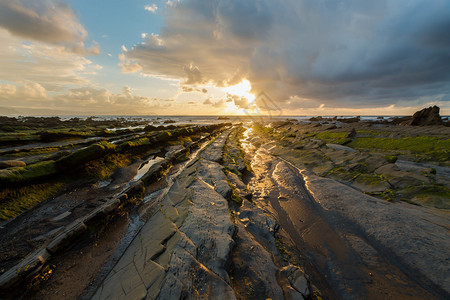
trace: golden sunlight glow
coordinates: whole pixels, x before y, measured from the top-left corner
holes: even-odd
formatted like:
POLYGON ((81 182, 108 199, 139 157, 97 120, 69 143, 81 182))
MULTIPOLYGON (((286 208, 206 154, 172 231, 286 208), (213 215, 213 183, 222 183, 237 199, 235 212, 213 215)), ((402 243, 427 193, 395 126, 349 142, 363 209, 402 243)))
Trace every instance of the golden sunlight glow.
POLYGON ((225 106, 222 113, 228 115, 238 115, 239 113, 239 108, 232 102, 225 102, 225 106))
POLYGON ((243 79, 241 82, 235 85, 224 88, 225 92, 229 93, 227 94, 235 95, 246 98, 250 103, 254 102, 255 98, 255 96, 249 92, 252 90, 251 84, 247 79, 243 79))

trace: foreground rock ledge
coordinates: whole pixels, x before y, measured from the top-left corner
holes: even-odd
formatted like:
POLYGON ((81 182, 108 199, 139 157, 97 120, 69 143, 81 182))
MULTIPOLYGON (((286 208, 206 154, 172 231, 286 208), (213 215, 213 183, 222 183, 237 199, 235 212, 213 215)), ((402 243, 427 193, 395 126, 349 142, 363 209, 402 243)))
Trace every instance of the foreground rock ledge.
POLYGON ((245 279, 252 283, 246 287, 257 287, 262 289, 252 294, 267 297, 282 298, 286 292, 293 299, 302 299, 310 294, 310 286, 302 270, 294 266, 279 268, 273 261, 274 257, 279 256, 274 237, 277 228, 275 220, 265 211, 246 201, 239 207, 237 212, 230 211, 229 200, 233 192, 220 160, 229 131, 220 136, 196 159, 183 170, 161 203, 160 209, 152 216, 132 242, 119 261, 98 289, 92 299, 176 299, 189 298, 236 299, 246 294, 242 287, 232 281, 245 279), (230 278, 229 271, 229 263, 234 264, 234 269, 247 270, 240 279, 230 278))
POLYGON ((228 186, 225 175, 222 171, 211 174, 210 170, 221 170, 222 166, 209 160, 199 159, 186 168, 177 179, 177 183, 173 186, 161 204, 160 208, 145 225, 96 293, 93 299, 141 299, 145 297, 149 299, 177 299, 188 295, 199 297, 207 295, 216 299, 234 299, 234 294, 225 265, 229 258, 233 244, 234 225, 231 219, 227 200, 214 189, 218 186, 228 186))

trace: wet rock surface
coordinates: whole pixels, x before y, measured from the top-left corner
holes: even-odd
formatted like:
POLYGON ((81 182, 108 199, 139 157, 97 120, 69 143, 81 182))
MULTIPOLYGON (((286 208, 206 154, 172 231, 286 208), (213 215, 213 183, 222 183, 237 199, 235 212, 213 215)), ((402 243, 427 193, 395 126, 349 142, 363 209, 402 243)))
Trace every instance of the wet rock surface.
POLYGON ((300 268, 291 266, 295 270, 290 272, 282 271, 289 264, 284 261, 276 244, 277 222, 270 212, 244 199, 241 206, 231 201, 232 190, 245 191, 246 186, 237 174, 229 173, 226 177, 224 167, 217 162, 223 155, 228 131, 220 136, 178 175, 174 184, 162 201, 159 210, 149 219, 113 269, 96 292, 93 299, 107 299, 113 296, 119 299, 136 299, 144 297, 151 299, 207 298, 214 299, 258 299, 262 298, 283 299, 287 290, 293 299, 302 299, 309 296, 309 282, 300 268))
MULTIPOLYGON (((450 268, 447 257, 449 220, 445 212, 404 203, 391 203, 360 192, 373 193, 389 190, 402 191, 413 186, 422 186, 438 179, 445 187, 447 167, 438 166, 440 173, 426 164, 400 161, 398 165, 388 157, 375 153, 362 152, 344 147, 331 145, 316 147, 310 142, 303 143, 298 153, 292 151, 282 137, 280 142, 275 134, 275 141, 264 138, 258 143, 263 145, 255 154, 252 167, 256 175, 251 184, 254 199, 276 214, 281 226, 286 229, 298 247, 303 249, 325 277, 335 292, 342 297, 351 299, 370 298, 382 290, 382 297, 410 297, 414 298, 431 297, 445 298, 449 295, 448 275, 450 268), (276 153, 281 160, 269 154, 276 153)), ((322 138, 338 138, 342 133, 330 134, 316 134, 322 138)), ((308 125, 296 125, 289 128, 309 128, 315 128, 308 125)))
POLYGON ((278 269, 272 260, 271 253, 262 245, 256 241, 256 238, 247 231, 244 223, 248 223, 248 218, 243 218, 244 224, 240 219, 237 223, 237 232, 235 239, 237 246, 235 247, 232 259, 232 269, 235 274, 242 274, 233 278, 235 282, 234 286, 239 299, 251 299, 249 298, 259 299, 266 298, 279 299, 283 299, 283 291, 277 282, 276 273, 278 269))
MULTIPOLYGON (((11 291, 8 282, 12 282, 7 275, 11 272, 16 278, 14 286, 31 279, 31 275, 22 272, 21 261, 32 259, 33 253, 36 249, 49 252, 52 256, 65 255, 67 249, 84 242, 95 239, 96 232, 102 230, 112 221, 138 202, 144 189, 143 181, 134 179, 142 160, 138 160, 118 170, 108 180, 96 182, 89 178, 73 182, 58 196, 34 207, 10 221, 4 223, 0 230, 2 234, 1 254, 0 293, 11 291)), ((156 181, 163 176, 168 167, 175 161, 190 151, 192 147, 196 147, 197 142, 191 142, 185 146, 172 153, 165 159, 167 163, 159 169, 152 169, 147 172, 156 181)), ((194 136, 204 130, 213 131, 222 127, 214 125, 190 129, 182 128, 179 133, 185 132, 194 136)), ((145 157, 155 151, 144 147, 139 149, 145 157)), ((203 138, 208 139, 209 133, 196 139, 201 142, 203 138)), ((36 265, 31 271, 39 271, 41 265, 36 265)), ((107 255, 101 259, 108 259, 107 255)))
POLYGON ((96 293, 93 299, 106 299, 111 295, 125 299, 148 297, 152 299, 168 299, 181 298, 188 295, 195 297, 207 296, 219 299, 232 299, 234 294, 226 268, 233 244, 232 236, 235 230, 229 212, 228 201, 223 197, 229 194, 226 187, 230 188, 220 165, 203 157, 211 157, 215 160, 221 159, 223 146, 226 135, 221 135, 211 146, 205 150, 199 159, 194 162, 179 175, 175 184, 162 202, 159 211, 151 217, 130 246, 114 269, 122 270, 120 274, 113 270, 96 293), (159 274, 159 280, 143 281, 127 289, 123 285, 124 279, 130 276, 130 272, 141 278, 146 273, 159 274))
POLYGON ((450 247, 450 241, 448 237, 448 231, 450 227, 450 222, 444 214, 438 214, 403 204, 389 204, 378 199, 365 195, 356 193, 353 189, 331 180, 309 174, 307 184, 314 197, 329 214, 338 214, 348 222, 353 223, 364 231, 367 238, 376 241, 382 250, 395 255, 401 264, 409 269, 411 274, 426 281, 428 280, 445 290, 444 294, 450 292, 450 283, 448 279, 450 275, 450 268, 448 262, 448 256, 445 250, 450 247))
POLYGON ((450 160, 446 148, 450 146, 448 138, 450 132, 447 126, 399 126, 385 125, 374 128, 367 123, 359 123, 356 131, 354 125, 341 124, 338 128, 331 130, 325 130, 314 127, 314 124, 296 124, 278 128, 271 139, 277 142, 271 152, 284 157, 298 166, 312 171, 317 175, 330 178, 351 186, 360 191, 389 201, 405 201, 419 205, 444 209, 448 209, 450 205, 449 196, 449 167, 450 160), (387 166, 394 164, 400 169, 395 170, 387 166), (351 139, 346 137, 353 135, 351 139))
MULTIPOLYGON (((116 171, 108 178, 74 197, 80 200, 81 195, 93 197, 77 210, 71 202, 47 212, 45 205, 39 211, 47 216, 48 233, 44 229, 37 239, 45 247, 22 262, 30 266, 29 273, 13 270, 0 278, 13 284, 18 271, 24 277, 34 276, 55 259, 64 260, 68 253, 67 245, 84 250, 88 242, 83 236, 114 210, 127 211, 122 204, 135 208, 130 211, 130 226, 122 238, 109 245, 117 248, 97 262, 95 272, 87 273, 91 285, 71 294, 84 299, 268 299, 376 299, 425 299, 446 298, 449 294, 448 233, 450 225, 446 212, 395 201, 388 202, 368 194, 387 196, 388 191, 411 193, 410 187, 448 186, 448 168, 424 162, 413 162, 397 155, 363 151, 353 145, 373 132, 358 129, 359 118, 344 121, 334 118, 329 120, 319 119, 313 122, 333 122, 327 125, 302 124, 288 120, 265 127, 237 126, 224 130, 210 141, 200 138, 203 143, 200 151, 192 151, 191 141, 165 146, 165 151, 149 152, 116 171), (161 158, 137 177, 140 168, 156 156, 161 158), (74 243, 70 236, 80 235, 79 242, 74 243), (109 193, 109 197, 98 197, 102 193, 109 193), (96 189, 100 194, 91 194, 96 189)), ((134 150, 149 141, 145 139, 129 139, 126 148, 134 150)), ((401 137, 401 132, 394 131, 381 133, 387 137, 401 137)), ((426 127, 410 127, 418 133, 429 132, 426 127)), ((31 224, 39 220, 30 215, 25 220, 31 224)), ((35 298, 55 298, 39 292, 35 298)), ((90 260, 79 251, 79 256, 85 263, 90 260)), ((160 134, 165 140, 170 135, 160 134)), ((107 231, 108 223, 101 229, 107 231)), ((53 281, 53 289, 58 281, 53 281)))

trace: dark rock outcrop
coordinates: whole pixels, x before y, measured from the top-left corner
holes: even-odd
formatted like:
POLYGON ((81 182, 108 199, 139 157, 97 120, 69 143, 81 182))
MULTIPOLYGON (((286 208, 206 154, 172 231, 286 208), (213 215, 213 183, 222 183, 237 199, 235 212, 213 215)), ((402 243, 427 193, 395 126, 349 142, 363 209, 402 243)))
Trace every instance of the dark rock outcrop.
POLYGON ((337 119, 337 121, 345 123, 355 123, 360 122, 360 116, 356 116, 356 117, 347 118, 343 118, 337 119))
POLYGON ((439 113, 440 109, 437 105, 432 107, 428 107, 414 113, 413 117, 409 120, 404 123, 406 125, 414 126, 435 125, 442 125, 443 123, 442 119, 439 113))
POLYGON ((158 127, 151 125, 147 125, 146 127, 145 125, 144 131, 146 132, 150 132, 158 130, 158 127))
POLYGON ((412 117, 410 116, 407 116, 403 117, 396 117, 392 118, 391 122, 390 123, 394 125, 404 124, 410 121, 412 117))

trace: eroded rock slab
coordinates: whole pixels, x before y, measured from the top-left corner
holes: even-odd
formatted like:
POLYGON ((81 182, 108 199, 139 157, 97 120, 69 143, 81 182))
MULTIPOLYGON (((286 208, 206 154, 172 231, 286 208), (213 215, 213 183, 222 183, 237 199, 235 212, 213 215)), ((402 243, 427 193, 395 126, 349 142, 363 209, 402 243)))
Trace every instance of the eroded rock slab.
POLYGON ((277 282, 276 276, 278 268, 272 260, 271 253, 255 240, 255 239, 245 228, 244 224, 240 221, 237 222, 238 230, 235 238, 237 245, 232 260, 234 273, 236 273, 236 277, 234 285, 240 299, 265 299, 269 298, 276 299, 283 299, 283 291, 277 282))
POLYGON ((201 157, 210 161, 217 162, 221 162, 222 160, 223 152, 223 148, 226 142, 227 138, 229 134, 229 131, 221 135, 200 155, 201 157))
POLYGON ((175 246, 171 256, 166 279, 158 299, 179 299, 187 296, 192 297, 209 297, 213 299, 234 299, 234 292, 230 285, 230 280, 225 267, 230 255, 233 243, 232 236, 234 232, 234 226, 230 218, 227 201, 208 184, 200 180, 193 183, 190 187, 191 192, 189 199, 190 203, 188 215, 179 230, 184 237, 175 246))
POLYGON ((435 214, 425 209, 399 203, 388 203, 382 200, 360 193, 349 187, 330 179, 318 177, 306 171, 302 173, 307 176, 307 185, 317 202, 328 211, 337 212, 345 218, 361 227, 371 239, 395 255, 398 260, 419 276, 425 277, 446 292, 450 294, 450 265, 448 261, 448 249, 450 249, 450 241, 448 232, 450 227, 450 221, 443 215, 435 214))
POLYGON ((93 299, 143 299, 178 299, 188 297, 198 298, 229 299, 235 298, 226 267, 233 245, 234 224, 231 219, 227 200, 223 197, 232 192, 221 166, 207 158, 217 159, 222 156, 220 145, 223 135, 212 144, 213 150, 198 160, 190 164, 182 171, 162 202, 159 211, 154 214, 144 226, 96 293, 93 299))

